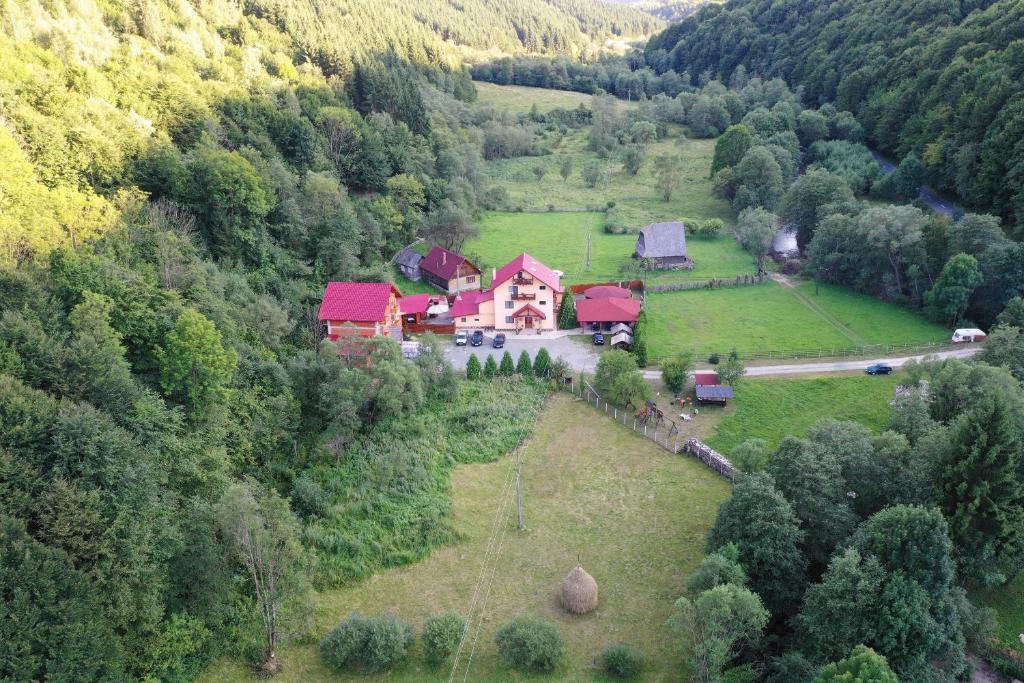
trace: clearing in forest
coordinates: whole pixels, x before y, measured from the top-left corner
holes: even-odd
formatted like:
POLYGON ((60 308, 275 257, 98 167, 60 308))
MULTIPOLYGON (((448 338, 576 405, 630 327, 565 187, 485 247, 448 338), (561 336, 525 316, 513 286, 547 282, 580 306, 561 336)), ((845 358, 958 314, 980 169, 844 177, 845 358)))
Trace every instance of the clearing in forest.
MULTIPOLYGON (((515 113, 529 113, 535 103, 540 112, 546 112, 556 108, 573 109, 582 104, 590 108, 593 96, 580 92, 511 85, 501 85, 475 80, 479 105, 491 105, 515 113)), ((633 104, 618 100, 623 108, 633 104)))
MULTIPOLYGON (((358 584, 320 594, 316 633, 320 637, 353 612, 371 615, 389 611, 419 627, 431 613, 451 608, 466 612, 481 577, 481 568, 500 501, 507 500, 494 540, 501 552, 483 575, 489 593, 467 681, 534 680, 506 668, 494 647, 494 632, 515 615, 526 612, 557 621, 566 642, 567 658, 554 674, 543 678, 552 681, 604 681, 592 663, 606 645, 622 641, 638 647, 651 665, 642 681, 675 681, 683 664, 678 639, 665 624, 675 600, 684 592, 685 579, 703 557, 704 538, 720 503, 729 495, 729 483, 690 457, 674 456, 563 393, 552 397, 522 453, 523 490, 526 530, 518 532, 512 488, 507 486, 514 462, 510 456, 488 464, 459 465, 453 473, 454 527, 462 540, 413 565, 384 571, 358 584), (578 557, 599 584, 600 606, 586 616, 570 616, 558 607, 555 591, 578 557)), ((326 667, 314 643, 286 647, 282 654, 285 667, 279 681, 348 680, 326 667)), ((448 681, 449 669, 435 671, 424 665, 418 644, 408 662, 386 675, 359 677, 368 681, 448 681)), ((207 673, 207 680, 252 680, 251 673, 237 663, 222 662, 207 673)))

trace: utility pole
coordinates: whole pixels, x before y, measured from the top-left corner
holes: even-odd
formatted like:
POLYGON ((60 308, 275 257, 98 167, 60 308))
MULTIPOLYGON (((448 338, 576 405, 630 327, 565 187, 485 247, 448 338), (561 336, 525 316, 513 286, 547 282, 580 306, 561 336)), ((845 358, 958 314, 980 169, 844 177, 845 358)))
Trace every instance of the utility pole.
POLYGON ((586 250, 586 267, 585 269, 588 273, 590 268, 591 262, 591 243, 592 233, 588 231, 586 250))
POLYGON ((521 451, 517 452, 516 473, 516 488, 517 502, 518 524, 518 530, 524 530, 523 512, 521 482, 521 451))

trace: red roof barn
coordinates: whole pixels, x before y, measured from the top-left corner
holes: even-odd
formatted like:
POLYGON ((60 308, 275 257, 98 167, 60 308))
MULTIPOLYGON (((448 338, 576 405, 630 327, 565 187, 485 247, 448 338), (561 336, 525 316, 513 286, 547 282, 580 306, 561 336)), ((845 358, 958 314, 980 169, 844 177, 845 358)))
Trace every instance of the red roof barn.
POLYGON ((328 337, 335 341, 341 334, 356 333, 363 336, 391 335, 401 340, 400 308, 398 300, 402 293, 391 283, 330 282, 326 288, 318 316, 319 320, 325 324, 328 337))
POLYGON ((581 325, 595 324, 635 323, 638 319, 641 307, 641 301, 634 299, 608 298, 600 298, 596 299, 583 299, 576 302, 576 316, 581 325))

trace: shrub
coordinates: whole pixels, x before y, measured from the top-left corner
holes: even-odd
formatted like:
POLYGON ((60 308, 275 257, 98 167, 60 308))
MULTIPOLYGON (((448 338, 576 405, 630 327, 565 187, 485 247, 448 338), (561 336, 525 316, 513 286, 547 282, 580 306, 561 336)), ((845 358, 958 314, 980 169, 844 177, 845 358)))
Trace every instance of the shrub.
POLYGON ((721 233, 724 228, 724 223, 721 219, 713 218, 694 225, 693 230, 693 235, 704 238, 715 238, 721 233))
POLYGON ((483 376, 489 379, 494 377, 498 371, 498 366, 492 355, 488 355, 487 359, 485 362, 483 370, 483 376))
POLYGON ((472 380, 480 379, 482 372, 482 367, 476 354, 471 354, 467 363, 466 370, 466 375, 467 379, 472 380))
POLYGON ((712 365, 717 365, 720 361, 720 356, 717 352, 713 352, 708 358, 708 363, 712 365))
POLYGON ((537 353, 533 363, 533 371, 536 377, 541 378, 546 378, 550 377, 551 371, 551 358, 549 353, 545 347, 541 347, 537 353))
POLYGON ((330 505, 330 497, 319 483, 310 478, 307 474, 303 474, 295 480, 291 494, 293 505, 298 513, 304 517, 324 515, 330 505))
POLYGON ((692 356, 688 353, 682 353, 661 363, 662 374, 665 384, 673 393, 678 394, 683 392, 687 383, 689 373, 693 365, 692 356))
POLYGON ((411 626, 391 616, 368 618, 355 614, 335 628, 321 643, 321 653, 330 665, 337 669, 370 673, 385 670, 406 657, 415 637, 411 626))
POLYGON ((528 615, 523 615, 515 618, 496 633, 495 641, 499 652, 507 664, 521 671, 544 672, 553 671, 564 654, 564 645, 562 637, 557 626, 551 622, 528 615))
POLYGON ((601 668, 609 676, 622 679, 631 679, 636 677, 643 668, 643 657, 637 650, 626 644, 616 644, 605 648, 601 654, 601 668))
POLYGON ((467 624, 465 618, 453 610, 430 616, 425 623, 421 639, 427 660, 434 666, 438 666, 447 660, 456 650, 466 630, 467 624))
POLYGON ((526 350, 523 350, 519 356, 515 369, 516 373, 523 376, 532 376, 533 372, 531 360, 529 354, 526 350))
POLYGON ((498 374, 502 376, 512 376, 515 371, 515 366, 511 355, 509 351, 505 351, 498 366, 498 374))

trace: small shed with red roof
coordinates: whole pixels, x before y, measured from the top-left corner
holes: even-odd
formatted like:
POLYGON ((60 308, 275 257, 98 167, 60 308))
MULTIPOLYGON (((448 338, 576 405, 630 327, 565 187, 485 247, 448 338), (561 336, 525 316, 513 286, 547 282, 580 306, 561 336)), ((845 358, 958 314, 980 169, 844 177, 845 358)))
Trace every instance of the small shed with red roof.
POLYGON ((586 289, 583 293, 584 297, 588 299, 606 299, 610 298, 617 299, 628 299, 632 298, 632 294, 630 290, 625 288, 612 285, 597 285, 586 289))
POLYGON ((435 245, 419 264, 420 272, 423 280, 446 292, 453 294, 461 292, 479 290, 481 286, 481 270, 464 256, 435 245))
POLYGON ((583 299, 576 302, 576 317, 581 325, 594 325, 602 329, 607 329, 619 323, 630 324, 636 323, 639 317, 642 302, 636 299, 606 298, 583 299))
POLYGON ((400 340, 402 336, 399 300, 401 293, 392 283, 354 282, 329 282, 326 287, 317 318, 324 326, 328 339, 337 340, 341 335, 354 334, 365 337, 388 335, 400 340))
POLYGON ((720 384, 720 381, 718 373, 713 371, 707 371, 703 372, 695 372, 695 385, 712 386, 716 386, 720 384))

